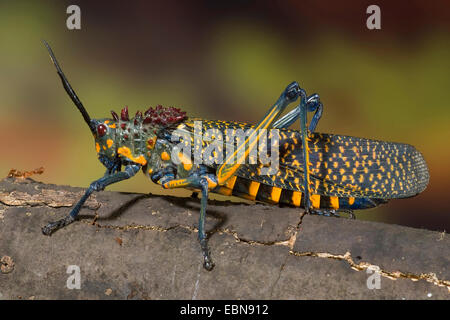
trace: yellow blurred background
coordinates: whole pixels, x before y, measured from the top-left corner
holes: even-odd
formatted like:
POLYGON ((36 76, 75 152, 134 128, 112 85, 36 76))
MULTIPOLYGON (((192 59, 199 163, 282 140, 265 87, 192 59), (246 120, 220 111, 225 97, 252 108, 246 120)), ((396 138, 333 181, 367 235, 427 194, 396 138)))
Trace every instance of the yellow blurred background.
MULTIPOLYGON (((439 230, 450 230, 450 202, 445 198, 450 189, 450 128, 450 1, 338 1, 254 1, 179 1, 0 1, 0 175, 6 176, 10 169, 29 170, 43 166, 45 174, 33 178, 50 183, 86 187, 105 172, 97 158, 92 137, 86 125, 64 90, 41 40, 45 39, 50 43, 68 79, 93 118, 109 117, 111 109, 118 111, 127 104, 131 114, 157 104, 180 107, 190 115, 205 118, 257 122, 288 84, 295 79, 309 93, 318 92, 324 105, 324 113, 316 131, 342 134, 412 144, 423 153, 429 166, 431 178, 428 188, 417 197, 392 201, 378 208, 359 212, 358 218, 439 230), (372 3, 381 7, 381 30, 368 30, 366 9, 372 3), (68 30, 66 7, 76 3, 81 9, 81 30, 68 30)), ((164 191, 141 175, 112 186, 108 190, 186 195, 185 191, 164 191)))

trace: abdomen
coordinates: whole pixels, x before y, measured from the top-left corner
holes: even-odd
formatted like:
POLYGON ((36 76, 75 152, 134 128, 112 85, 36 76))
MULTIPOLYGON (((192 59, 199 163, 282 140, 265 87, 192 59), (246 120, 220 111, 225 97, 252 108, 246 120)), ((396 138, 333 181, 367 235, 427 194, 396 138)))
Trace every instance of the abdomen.
MULTIPOLYGON (((236 196, 244 199, 271 204, 280 204, 304 208, 304 194, 300 191, 295 191, 276 187, 264 184, 241 177, 233 176, 224 186, 220 186, 212 191, 216 193, 228 196, 236 196)), ((346 197, 337 197, 313 194, 311 197, 311 204, 314 209, 330 209, 328 210, 349 209, 351 210, 372 208, 388 201, 381 199, 364 198, 346 197)))

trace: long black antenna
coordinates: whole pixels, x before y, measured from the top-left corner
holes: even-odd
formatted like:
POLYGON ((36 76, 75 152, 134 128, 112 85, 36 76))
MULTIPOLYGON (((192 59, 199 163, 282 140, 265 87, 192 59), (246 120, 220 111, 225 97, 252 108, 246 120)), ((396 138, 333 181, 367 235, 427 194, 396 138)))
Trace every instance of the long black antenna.
POLYGON ((50 55, 51 59, 55 66, 58 74, 61 79, 64 88, 67 93, 78 109, 81 113, 85 121, 88 125, 93 134, 95 132, 95 128, 88 113, 72 88, 70 84, 62 71, 54 54, 51 48, 47 42, 44 39, 43 42, 47 49, 50 55))

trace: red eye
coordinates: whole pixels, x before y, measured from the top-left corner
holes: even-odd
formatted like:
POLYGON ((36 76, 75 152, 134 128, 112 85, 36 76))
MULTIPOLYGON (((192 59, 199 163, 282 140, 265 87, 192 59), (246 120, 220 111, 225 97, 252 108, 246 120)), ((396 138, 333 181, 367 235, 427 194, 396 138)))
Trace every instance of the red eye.
POLYGON ((107 131, 107 127, 103 124, 99 124, 97 127, 97 133, 99 137, 101 137, 105 135, 107 131))

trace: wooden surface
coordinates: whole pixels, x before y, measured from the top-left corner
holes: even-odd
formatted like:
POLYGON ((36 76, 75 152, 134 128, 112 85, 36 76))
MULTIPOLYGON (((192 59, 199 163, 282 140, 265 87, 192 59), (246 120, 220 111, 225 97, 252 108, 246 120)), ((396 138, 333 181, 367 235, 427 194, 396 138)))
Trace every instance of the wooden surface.
POLYGON ((450 243, 448 234, 379 223, 339 218, 304 215, 301 209, 211 201, 208 209, 207 228, 212 257, 216 265, 211 273, 203 269, 196 228, 199 214, 199 199, 112 192, 100 192, 92 196, 80 213, 80 220, 56 232, 50 237, 42 235, 41 229, 46 223, 64 217, 83 193, 83 189, 64 186, 48 185, 28 179, 7 178, 0 182, 0 299, 446 299, 450 297, 450 273, 449 269, 450 243), (80 289, 67 289, 67 269, 71 264, 80 268, 80 289))

